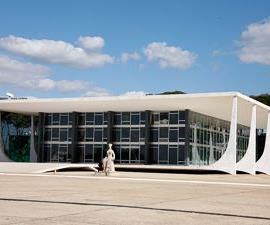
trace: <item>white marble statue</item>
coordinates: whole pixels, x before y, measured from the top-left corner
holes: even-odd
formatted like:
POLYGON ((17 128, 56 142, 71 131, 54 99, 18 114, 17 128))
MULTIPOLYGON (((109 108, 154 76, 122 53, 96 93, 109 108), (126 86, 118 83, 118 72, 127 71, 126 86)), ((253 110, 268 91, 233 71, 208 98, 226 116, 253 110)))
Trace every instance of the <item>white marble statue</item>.
POLYGON ((108 149, 106 157, 103 160, 103 166, 105 174, 107 175, 108 173, 115 172, 114 162, 115 158, 115 154, 112 148, 112 144, 109 144, 109 149, 108 149))

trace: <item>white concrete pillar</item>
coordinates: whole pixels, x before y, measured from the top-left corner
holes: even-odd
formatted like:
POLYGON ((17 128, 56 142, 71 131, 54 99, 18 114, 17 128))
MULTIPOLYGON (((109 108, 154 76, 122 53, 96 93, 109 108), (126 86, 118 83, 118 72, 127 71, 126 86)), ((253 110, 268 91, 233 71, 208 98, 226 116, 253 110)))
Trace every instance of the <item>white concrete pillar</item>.
POLYGON ((0 114, 0 162, 9 162, 13 161, 9 159, 9 158, 5 153, 4 148, 4 144, 2 138, 2 124, 1 115, 1 111, 0 114))
POLYGON ((31 115, 31 129, 30 144, 30 162, 37 162, 37 157, 35 149, 35 144, 34 131, 35 133, 34 124, 34 115, 31 115))
POLYGON ((248 147, 245 154, 236 165, 236 169, 239 171, 241 171, 249 173, 253 175, 257 174, 256 173, 255 169, 256 157, 256 105, 253 105, 252 109, 251 122, 250 129, 250 133, 248 147))
POLYGON ((230 132, 229 139, 226 151, 224 153, 218 161, 217 161, 213 164, 206 167, 208 169, 223 171, 231 174, 234 175, 236 174, 236 158, 237 138, 237 106, 238 108, 237 100, 238 100, 236 95, 234 98, 233 96, 232 107, 231 117, 230 132))
POLYGON ((258 172, 262 172, 267 174, 270 175, 270 111, 268 114, 267 130, 266 133, 265 145, 263 153, 259 160, 257 161, 256 165, 256 169, 258 172))

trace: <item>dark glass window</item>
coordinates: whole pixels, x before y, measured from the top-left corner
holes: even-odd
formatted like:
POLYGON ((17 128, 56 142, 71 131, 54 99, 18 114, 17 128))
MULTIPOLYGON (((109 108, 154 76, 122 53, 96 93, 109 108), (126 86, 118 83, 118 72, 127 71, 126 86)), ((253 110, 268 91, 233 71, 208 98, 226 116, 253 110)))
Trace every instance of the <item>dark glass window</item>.
POLYGON ((130 128, 122 128, 122 138, 126 138, 125 139, 130 137, 130 128))
POLYGON ((169 120, 168 116, 168 113, 160 113, 160 124, 168 124, 168 118, 169 120))
POLYGON ((51 155, 51 161, 58 161, 58 149, 59 145, 55 144, 52 144, 51 155))
POLYGON ((115 154, 115 162, 119 163, 120 161, 120 146, 118 145, 114 145, 113 147, 115 154))
POLYGON ((159 114, 152 114, 152 120, 154 124, 158 124, 159 122, 159 114))
POLYGON ((139 129, 131 129, 131 142, 139 142, 139 129))
POLYGON ((60 129, 60 141, 67 141, 68 137, 68 130, 66 129, 60 129))
POLYGON ((72 121, 73 117, 72 119, 72 113, 69 113, 69 125, 72 125, 72 121))
POLYGON ((157 163, 158 161, 158 146, 157 145, 153 145, 149 148, 151 148, 153 155, 153 163, 157 163))
POLYGON ((120 128, 113 128, 113 142, 120 142, 120 128))
POLYGON ((60 117, 60 124, 63 125, 68 125, 68 114, 61 114, 60 117))
POLYGON ((185 127, 179 127, 179 138, 185 138, 185 127))
POLYGON ((108 113, 106 112, 104 112, 104 117, 103 121, 104 119, 103 123, 106 124, 107 124, 108 118, 108 113))
POLYGON ((140 138, 143 139, 145 138, 145 128, 143 127, 141 128, 140 129, 140 138))
POLYGON ((52 119, 51 114, 45 114, 45 125, 51 125, 52 123, 52 119))
POLYGON ((72 160, 71 159, 72 153, 72 146, 70 143, 68 146, 68 161, 72 160))
POLYGON ((44 137, 45 141, 51 141, 51 128, 47 128, 45 129, 45 133, 44 137))
POLYGON ((139 114, 132 114, 131 117, 131 124, 134 125, 139 125, 140 123, 140 121, 139 114))
POLYGON ((122 146, 121 149, 121 161, 124 161, 122 160, 127 161, 129 160, 129 147, 127 146, 122 146))
POLYGON ((170 124, 178 124, 178 114, 170 114, 170 124))
POLYGON ((176 129, 170 129, 169 132, 169 141, 172 142, 177 142, 178 140, 178 130, 176 129))
POLYGON ((122 112, 122 124, 130 124, 130 113, 128 112, 122 112))
POLYGON ((67 145, 60 145, 59 150, 59 162, 67 162, 67 145))
POLYGON ((102 128, 96 128, 94 134, 94 141, 97 142, 102 142, 102 128))
POLYGON ((160 138, 168 138, 168 127, 160 127, 160 138))
POLYGON ((102 145, 94 145, 94 162, 98 163, 99 162, 102 160, 103 156, 103 152, 102 145))
POLYGON ((78 116, 78 125, 85 125, 85 114, 84 113, 80 113, 78 116))
POLYGON ((185 120, 185 111, 179 111, 179 120, 185 120))
POLYGON ((59 128, 52 128, 52 139, 55 140, 57 139, 58 141, 59 137, 59 128))
POLYGON ((83 142, 84 141, 85 133, 85 129, 79 129, 78 132, 78 138, 77 136, 78 140, 78 141, 83 142))
POLYGON ((151 128, 151 133, 150 138, 151 142, 158 142, 158 129, 156 128, 152 129, 151 128))
POLYGON ((71 138, 72 132, 72 128, 68 128, 68 138, 70 142, 72 138, 72 136, 71 138))
POLYGON ((93 139, 93 138, 94 134, 93 136, 94 131, 93 133, 93 128, 86 128, 86 139, 93 139))
POLYGON ((85 129, 79 129, 78 132, 78 141, 84 141, 85 129))
POLYGON ((144 145, 140 145, 140 161, 144 161, 145 159, 145 146, 144 145))
MULTIPOLYGON (((86 122, 93 122, 94 120, 94 113, 86 113, 86 122)), ((89 123, 92 124, 94 123, 89 123)))
POLYGON ((136 161, 140 160, 139 159, 139 148, 132 148, 130 151, 130 159, 136 161))
POLYGON ((106 141, 107 139, 107 128, 103 128, 103 141, 106 141))
POLYGON ((89 144, 86 144, 85 147, 85 161, 93 161, 93 145, 89 144))
POLYGON ((102 125, 103 123, 103 114, 97 114, 96 112, 95 117, 95 125, 102 125))
POLYGON ((145 124, 145 112, 141 112, 140 114, 141 118, 141 124, 145 124))
POLYGON ((160 145, 159 148, 159 160, 162 161, 167 161, 168 159, 168 145, 160 145))
POLYGON ((117 125, 121 125, 121 114, 119 113, 115 113, 114 116, 114 124, 117 125))
POLYGON ((58 113, 53 113, 53 125, 58 125, 59 123, 60 117, 58 113))
POLYGON ((44 162, 49 162, 50 160, 50 145, 46 144, 44 146, 44 162))

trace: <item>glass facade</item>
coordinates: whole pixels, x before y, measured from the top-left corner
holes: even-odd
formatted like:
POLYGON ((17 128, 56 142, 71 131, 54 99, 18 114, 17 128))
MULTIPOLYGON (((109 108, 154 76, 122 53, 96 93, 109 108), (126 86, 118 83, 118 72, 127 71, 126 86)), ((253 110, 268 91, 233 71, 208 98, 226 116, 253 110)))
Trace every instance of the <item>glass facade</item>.
MULTIPOLYGON (((209 165, 215 162, 222 156, 226 149, 228 144, 229 139, 230 127, 230 122, 222 120, 201 114, 194 112, 190 112, 190 128, 189 151, 189 164, 194 165, 209 165)), ((247 150, 249 137, 249 128, 238 124, 237 129, 237 162, 241 159, 247 150)))
POLYGON ((145 151, 144 147, 145 143, 145 112, 115 112, 113 118, 112 138, 113 148, 116 154, 116 158, 115 163, 120 163, 124 164, 128 163, 145 164, 145 151))
POLYGON ((152 112, 151 118, 150 139, 150 147, 153 154, 153 164, 185 164, 186 157, 185 156, 185 126, 186 118, 185 111, 172 111, 168 112, 152 112))
MULTIPOLYGON (((151 111, 146 123, 146 112, 113 112, 109 118, 109 112, 76 113, 76 117, 72 117, 72 113, 52 113, 44 114, 43 138, 43 161, 48 162, 72 162, 72 152, 76 151, 78 158, 78 162, 86 163, 91 162, 99 162, 106 154, 108 143, 112 143, 116 156, 115 163, 126 164, 144 164, 149 163, 156 164, 179 165, 208 165, 213 163, 221 157, 227 148, 230 130, 230 122, 222 120, 187 110, 188 111, 151 111), (151 152, 151 160, 147 159, 147 151, 151 152), (76 118, 76 127, 73 122, 73 118, 76 118), (74 148, 73 139, 75 140, 75 146, 74 148)), ((237 131, 237 162, 241 159, 245 153, 248 145, 249 135, 249 128, 238 124, 237 131)))

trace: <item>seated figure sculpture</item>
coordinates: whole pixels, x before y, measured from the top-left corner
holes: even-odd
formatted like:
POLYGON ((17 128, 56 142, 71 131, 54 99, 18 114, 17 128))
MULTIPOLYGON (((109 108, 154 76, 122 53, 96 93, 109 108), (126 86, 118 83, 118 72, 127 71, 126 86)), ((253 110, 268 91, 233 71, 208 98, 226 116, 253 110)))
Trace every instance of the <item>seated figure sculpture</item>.
POLYGON ((103 160, 103 166, 105 174, 106 175, 107 175, 112 172, 115 172, 114 163, 115 158, 115 154, 112 148, 112 144, 109 144, 109 150, 108 148, 106 156, 103 160))

